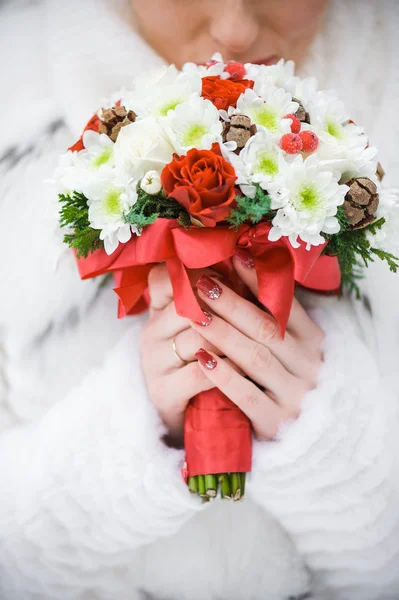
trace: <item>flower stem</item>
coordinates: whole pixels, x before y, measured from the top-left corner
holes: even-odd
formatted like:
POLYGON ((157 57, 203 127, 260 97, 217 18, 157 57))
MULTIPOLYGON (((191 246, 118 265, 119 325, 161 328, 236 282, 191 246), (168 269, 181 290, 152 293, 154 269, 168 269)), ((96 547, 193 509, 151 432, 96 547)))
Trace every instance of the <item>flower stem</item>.
POLYGON ((220 475, 219 481, 221 485, 222 495, 222 497, 226 499, 230 499, 232 498, 231 494, 230 479, 229 474, 225 473, 220 475))
POLYGON ((230 477, 231 483, 231 488, 232 496, 234 500, 240 500, 241 496, 241 478, 240 473, 232 473, 230 477))
POLYGON ((191 493, 197 494, 198 492, 198 480, 197 476, 192 476, 194 477, 189 477, 188 484, 189 489, 191 493))
POLYGON ((244 498, 245 492, 246 474, 247 473, 242 473, 240 474, 241 480, 241 498, 244 498))
POLYGON ((246 473, 231 473, 209 474, 192 476, 188 478, 188 486, 190 493, 197 494, 202 497, 204 501, 216 499, 220 488, 220 495, 222 499, 232 499, 235 501, 243 500, 245 492, 246 473))
POLYGON ((201 496, 205 496, 206 495, 205 480, 205 476, 203 475, 198 475, 198 492, 201 496))
POLYGON ((206 493, 209 497, 213 498, 216 497, 218 489, 218 485, 216 475, 205 475, 205 483, 206 493))

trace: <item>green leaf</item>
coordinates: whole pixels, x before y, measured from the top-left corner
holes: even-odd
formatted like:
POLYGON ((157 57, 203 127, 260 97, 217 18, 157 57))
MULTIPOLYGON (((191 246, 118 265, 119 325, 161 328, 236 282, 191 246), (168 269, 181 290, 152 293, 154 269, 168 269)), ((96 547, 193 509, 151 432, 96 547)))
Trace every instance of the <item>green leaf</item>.
POLYGON ((236 202, 237 206, 232 211, 228 221, 232 226, 238 228, 241 224, 250 222, 254 224, 258 223, 265 218, 272 219, 276 211, 271 211, 271 200, 269 195, 256 183, 256 191, 255 196, 253 199, 246 196, 236 196, 236 202))
POLYGON ((337 218, 341 227, 339 234, 323 234, 328 243, 323 253, 328 255, 337 257, 341 271, 341 292, 346 289, 350 294, 354 293, 359 299, 360 295, 360 289, 358 283, 363 277, 363 269, 368 266, 370 262, 374 262, 376 257, 384 261, 386 261, 391 271, 396 272, 399 267, 399 259, 391 254, 379 249, 372 247, 369 238, 368 233, 373 235, 384 226, 385 219, 381 218, 373 222, 366 227, 361 229, 350 229, 350 224, 342 206, 338 208, 337 218))
POLYGON ((162 192, 156 195, 151 195, 143 191, 138 185, 137 191, 138 197, 136 202, 125 218, 126 222, 135 225, 139 229, 151 224, 158 218, 181 219, 185 222, 190 222, 190 218, 187 212, 175 199, 165 197, 162 192))
POLYGON ((93 229, 90 224, 88 216, 88 201, 84 194, 76 192, 68 194, 60 194, 59 199, 61 206, 59 213, 60 215, 60 223, 61 227, 67 227, 71 232, 64 234, 64 242, 70 247, 76 250, 78 258, 82 257, 86 258, 88 254, 98 249, 103 247, 103 243, 100 239, 100 230, 93 229))

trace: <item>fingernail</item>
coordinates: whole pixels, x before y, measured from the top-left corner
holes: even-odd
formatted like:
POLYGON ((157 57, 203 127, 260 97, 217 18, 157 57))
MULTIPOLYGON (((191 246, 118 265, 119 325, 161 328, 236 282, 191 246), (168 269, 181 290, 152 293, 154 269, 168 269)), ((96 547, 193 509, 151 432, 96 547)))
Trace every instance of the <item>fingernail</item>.
POLYGON ((202 311, 207 320, 199 321, 198 324, 202 326, 206 327, 210 325, 213 319, 213 318, 212 314, 205 310, 202 311))
POLYGON ((201 365, 210 370, 212 370, 216 368, 217 364, 217 362, 211 354, 205 350, 201 348, 195 355, 198 360, 201 364, 201 365))
POLYGON ((254 259, 252 255, 247 249, 238 248, 235 253, 235 257, 247 268, 254 268, 255 264, 254 259))
POLYGON ((206 275, 202 275, 196 284, 197 288, 205 294, 208 298, 213 299, 218 299, 221 295, 223 291, 216 281, 213 280, 206 275))

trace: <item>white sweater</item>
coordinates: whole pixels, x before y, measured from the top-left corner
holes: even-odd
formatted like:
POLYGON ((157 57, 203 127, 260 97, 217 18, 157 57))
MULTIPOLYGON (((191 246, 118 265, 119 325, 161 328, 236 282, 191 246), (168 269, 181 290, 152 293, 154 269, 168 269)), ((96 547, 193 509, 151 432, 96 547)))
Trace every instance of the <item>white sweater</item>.
MULTIPOLYGON (((161 440, 163 427, 147 396, 139 362, 138 336, 143 318, 116 320, 116 295, 99 280, 80 282, 72 255, 63 248, 57 225, 57 200, 52 189, 42 182, 52 174, 59 153, 71 144, 103 97, 130 80, 132 74, 161 62, 120 17, 126 9, 124 0, 108 5, 106 0, 53 0, 32 2, 13 0, 0 9, 1 80, 5 105, 0 114, 0 257, 0 424, 0 600, 198 600, 204 598, 212 600, 284 600, 309 597, 319 600, 397 600, 399 596, 399 442, 398 401, 399 281, 381 267, 372 268, 364 285, 372 315, 364 303, 307 296, 303 300, 326 332, 325 359, 317 388, 304 399, 301 417, 282 431, 278 442, 255 442, 253 472, 249 478, 247 498, 242 504, 215 502, 205 506, 189 495, 179 473, 184 453, 165 447, 161 440)), ((302 74, 317 74, 322 84, 338 88, 357 122, 366 126, 374 144, 379 145, 389 185, 399 177, 396 44, 399 21, 397 0, 374 1, 336 0, 302 74)))

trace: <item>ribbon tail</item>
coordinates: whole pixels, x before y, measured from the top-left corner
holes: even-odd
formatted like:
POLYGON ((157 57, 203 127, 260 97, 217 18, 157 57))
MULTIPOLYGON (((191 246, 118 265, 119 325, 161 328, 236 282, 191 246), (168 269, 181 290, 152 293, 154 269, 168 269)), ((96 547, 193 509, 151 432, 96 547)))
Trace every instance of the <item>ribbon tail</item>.
POLYGON ((292 305, 295 287, 294 272, 294 264, 289 251, 282 247, 280 248, 273 248, 272 251, 267 251, 259 257, 255 257, 255 264, 258 282, 258 299, 270 312, 278 322, 282 337, 284 337, 292 305))
POLYGON ((142 296, 148 286, 148 275, 153 265, 142 265, 123 270, 115 273, 115 279, 116 287, 113 289, 119 298, 118 318, 122 318, 128 314, 136 314, 145 310, 145 303, 142 302, 142 296))
POLYGON ((186 268, 178 257, 175 256, 167 259, 167 267, 171 279, 176 309, 177 313, 181 316, 198 322, 203 321, 204 317, 203 312, 194 293, 186 268))

